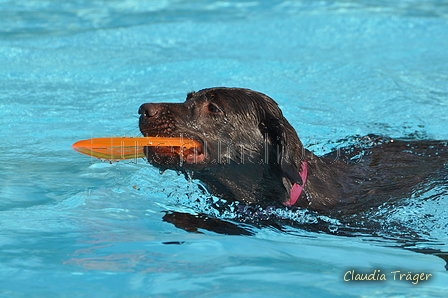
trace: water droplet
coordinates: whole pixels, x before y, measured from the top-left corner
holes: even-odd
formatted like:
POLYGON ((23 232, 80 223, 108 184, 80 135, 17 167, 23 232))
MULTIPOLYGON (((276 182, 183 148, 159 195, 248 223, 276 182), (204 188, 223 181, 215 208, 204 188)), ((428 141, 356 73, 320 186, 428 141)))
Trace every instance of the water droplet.
POLYGON ((338 229, 338 227, 334 225, 329 225, 331 226, 328 226, 329 231, 333 233, 337 231, 338 229))

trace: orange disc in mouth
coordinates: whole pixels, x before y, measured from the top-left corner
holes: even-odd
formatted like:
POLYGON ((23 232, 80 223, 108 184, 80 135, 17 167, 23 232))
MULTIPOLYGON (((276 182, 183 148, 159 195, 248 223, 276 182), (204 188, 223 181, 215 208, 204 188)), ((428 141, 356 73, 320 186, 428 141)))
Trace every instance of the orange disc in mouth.
POLYGON ((102 159, 118 160, 129 159, 133 159, 145 157, 144 151, 144 147, 148 146, 155 147, 174 147, 190 149, 189 148, 201 147, 200 143, 194 140, 180 137, 175 138, 161 137, 110 137, 108 138, 95 138, 79 141, 73 144, 72 147, 75 151, 91 156, 102 159))

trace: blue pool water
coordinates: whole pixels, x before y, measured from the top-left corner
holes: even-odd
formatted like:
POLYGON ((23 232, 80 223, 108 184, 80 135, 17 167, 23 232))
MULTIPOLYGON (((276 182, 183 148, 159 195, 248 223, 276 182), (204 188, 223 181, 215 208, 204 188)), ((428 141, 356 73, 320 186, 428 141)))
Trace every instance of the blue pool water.
POLYGON ((250 88, 267 94, 277 101, 305 144, 318 154, 327 152, 345 137, 372 133, 389 136, 448 140, 448 1, 305 1, 214 1, 210 0, 120 1, 44 1, 0 0, 0 297, 447 297, 448 275, 442 258, 401 248, 448 250, 448 187, 446 181, 435 181, 424 190, 409 195, 401 207, 387 205, 365 216, 380 225, 375 235, 363 234, 352 238, 329 233, 339 228, 337 220, 305 212, 285 212, 284 216, 296 221, 321 222, 328 225, 328 233, 286 226, 285 231, 254 227, 255 236, 227 236, 205 231, 201 234, 188 233, 162 221, 164 211, 211 212, 195 184, 169 171, 162 175, 142 161, 109 164, 76 153, 69 147, 76 141, 93 137, 138 136, 137 109, 141 103, 159 101, 178 102, 183 100, 187 92, 213 86, 230 86, 250 88), (386 282, 346 282, 343 275, 350 270, 372 273, 375 269, 388 274, 386 282), (415 285, 408 281, 393 280, 391 271, 433 274, 430 280, 415 285))

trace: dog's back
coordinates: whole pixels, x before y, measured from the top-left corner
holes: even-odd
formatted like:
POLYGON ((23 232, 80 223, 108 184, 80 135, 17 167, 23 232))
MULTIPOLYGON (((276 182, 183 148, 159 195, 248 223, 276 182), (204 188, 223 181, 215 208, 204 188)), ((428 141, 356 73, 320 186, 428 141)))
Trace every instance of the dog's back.
POLYGON ((415 141, 398 140, 372 135, 360 139, 357 145, 341 148, 325 155, 322 160, 331 165, 333 170, 343 177, 346 192, 345 197, 341 199, 341 205, 335 209, 339 210, 344 209, 344 213, 355 213, 372 207, 376 207, 389 200, 398 199, 411 195, 415 191, 422 189, 429 180, 448 181, 448 145, 446 141, 413 140, 415 141))

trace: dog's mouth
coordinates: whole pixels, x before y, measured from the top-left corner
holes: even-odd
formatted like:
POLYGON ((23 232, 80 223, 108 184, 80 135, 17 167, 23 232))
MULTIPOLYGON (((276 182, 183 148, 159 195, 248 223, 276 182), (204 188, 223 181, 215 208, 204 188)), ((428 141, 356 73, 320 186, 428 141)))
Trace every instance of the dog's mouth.
MULTIPOLYGON (((196 139, 192 139, 202 144, 196 147, 178 146, 165 146, 145 147, 145 154, 150 162, 152 161, 158 164, 163 165, 168 167, 171 165, 183 165, 184 163, 191 164, 196 164, 203 163, 206 158, 206 153, 204 149, 203 142, 196 139)), ((187 137, 186 139, 184 136, 186 143, 188 143, 187 137)), ((166 137, 175 137, 173 136, 163 136, 166 137)))
POLYGON ((145 147, 145 154, 150 163, 157 164, 169 168, 176 168, 180 165, 189 164, 196 164, 203 163, 206 158, 206 150, 204 145, 205 143, 201 138, 179 130, 169 111, 162 113, 159 111, 160 107, 154 104, 147 104, 145 108, 140 108, 139 113, 141 114, 139 122, 140 131, 145 137, 183 138, 187 144, 189 139, 197 142, 201 145, 196 147, 184 146, 165 146, 145 147))
POLYGON ((186 149, 184 148, 183 147, 180 154, 187 163, 202 163, 205 159, 205 154, 203 149, 203 145, 198 147, 194 147, 186 149))

